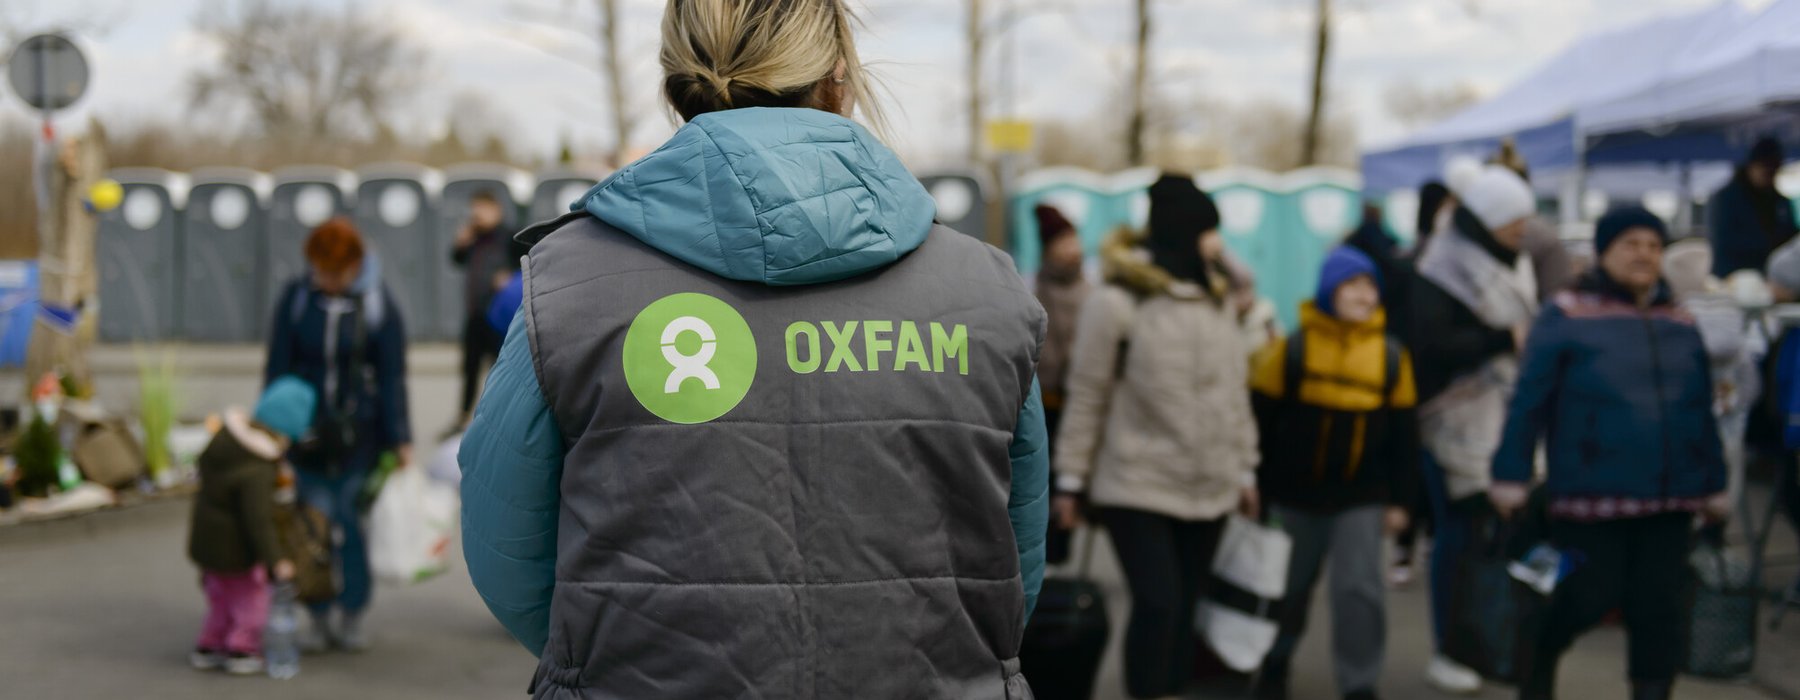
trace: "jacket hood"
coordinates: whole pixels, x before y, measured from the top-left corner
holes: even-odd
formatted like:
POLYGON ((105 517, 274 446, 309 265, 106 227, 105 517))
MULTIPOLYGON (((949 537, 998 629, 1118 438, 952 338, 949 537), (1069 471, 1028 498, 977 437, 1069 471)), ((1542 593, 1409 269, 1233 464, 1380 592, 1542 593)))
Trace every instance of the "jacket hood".
POLYGON ((1123 288, 1137 296, 1152 296, 1164 294, 1181 298, 1222 298, 1224 294, 1233 290, 1243 281, 1234 279, 1230 272, 1229 263, 1223 264, 1216 275, 1207 275, 1209 281, 1215 281, 1223 288, 1212 294, 1195 282, 1177 279, 1170 272, 1156 264, 1146 244, 1146 233, 1130 227, 1120 227, 1103 242, 1100 252, 1104 279, 1107 283, 1123 288))
POLYGON ((921 246, 930 231, 936 203, 893 153, 862 126, 844 117, 813 109, 749 108, 704 114, 685 125, 662 147, 602 181, 570 207, 572 211, 584 211, 661 251, 721 277, 776 286, 819 284, 853 277, 884 267, 921 246))

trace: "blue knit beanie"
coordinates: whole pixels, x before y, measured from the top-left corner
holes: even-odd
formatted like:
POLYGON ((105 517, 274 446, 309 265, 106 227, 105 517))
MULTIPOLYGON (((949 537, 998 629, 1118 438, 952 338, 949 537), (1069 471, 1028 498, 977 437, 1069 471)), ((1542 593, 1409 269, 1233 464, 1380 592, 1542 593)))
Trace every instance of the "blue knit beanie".
POLYGON ((1602 254, 1626 231, 1633 228, 1642 227, 1652 229, 1666 245, 1669 240, 1669 235, 1666 225, 1660 217, 1642 207, 1634 206, 1615 208, 1602 217, 1596 224, 1594 239, 1595 254, 1602 254))
POLYGON ((1359 276, 1368 276, 1379 285, 1380 277, 1375 263, 1366 255, 1357 249, 1347 246, 1340 246, 1329 254, 1323 265, 1315 298, 1315 306, 1321 311, 1329 315, 1336 316, 1333 301, 1336 291, 1345 283, 1359 276))
POLYGON ((285 376, 277 379, 266 388, 254 411, 254 418, 257 422, 294 441, 299 441, 312 426, 317 404, 317 392, 310 384, 294 376, 285 376))

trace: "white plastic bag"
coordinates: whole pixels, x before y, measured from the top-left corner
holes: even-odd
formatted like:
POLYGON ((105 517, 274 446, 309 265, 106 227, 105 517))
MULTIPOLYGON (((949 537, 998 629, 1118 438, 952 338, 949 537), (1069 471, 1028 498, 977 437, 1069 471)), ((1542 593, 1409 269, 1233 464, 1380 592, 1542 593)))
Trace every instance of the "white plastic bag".
POLYGON ((463 435, 457 434, 444 440, 433 453, 426 465, 426 473, 433 480, 454 487, 459 487, 462 475, 458 457, 463 435))
POLYGON ((1262 525, 1233 515, 1227 522, 1213 565, 1213 579, 1208 597, 1199 603, 1195 623, 1197 632, 1228 667, 1241 673, 1253 672, 1259 668, 1276 640, 1278 624, 1271 610, 1284 597, 1292 551, 1292 539, 1281 529, 1262 525))
POLYGON ((386 481, 370 512, 369 531, 370 562, 374 574, 385 583, 406 584, 422 581, 442 572, 448 567, 452 535, 458 526, 460 503, 455 488, 429 479, 422 469, 414 466, 395 471, 386 481))

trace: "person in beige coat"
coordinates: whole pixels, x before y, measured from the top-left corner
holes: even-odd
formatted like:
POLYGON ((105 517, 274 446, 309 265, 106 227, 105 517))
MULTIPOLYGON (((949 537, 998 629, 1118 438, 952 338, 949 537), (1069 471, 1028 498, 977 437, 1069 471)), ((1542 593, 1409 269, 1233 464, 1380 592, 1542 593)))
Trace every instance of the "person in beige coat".
POLYGON ((1054 457, 1059 489, 1054 514, 1064 526, 1073 526, 1087 502, 1108 530, 1130 588, 1133 608, 1126 637, 1126 688, 1135 699, 1178 696, 1190 681, 1196 648, 1192 614, 1210 575, 1210 561, 1228 514, 1239 508, 1255 512, 1254 470, 1259 461, 1257 433, 1246 386, 1249 366, 1226 267, 1216 206, 1189 178, 1165 175, 1150 188, 1151 208, 1147 232, 1121 231, 1102 250, 1108 284, 1091 294, 1082 310, 1067 380, 1068 395, 1054 457))

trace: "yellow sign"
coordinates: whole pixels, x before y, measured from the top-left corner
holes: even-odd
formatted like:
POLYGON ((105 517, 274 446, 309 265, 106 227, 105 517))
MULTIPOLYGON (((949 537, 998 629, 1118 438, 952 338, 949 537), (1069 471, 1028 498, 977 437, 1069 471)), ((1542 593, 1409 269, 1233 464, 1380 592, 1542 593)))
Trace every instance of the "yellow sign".
POLYGON ((1035 140, 1034 126, 1031 122, 1022 120, 995 120, 987 124, 987 138, 990 148, 998 153, 1024 153, 1033 150, 1035 140))

